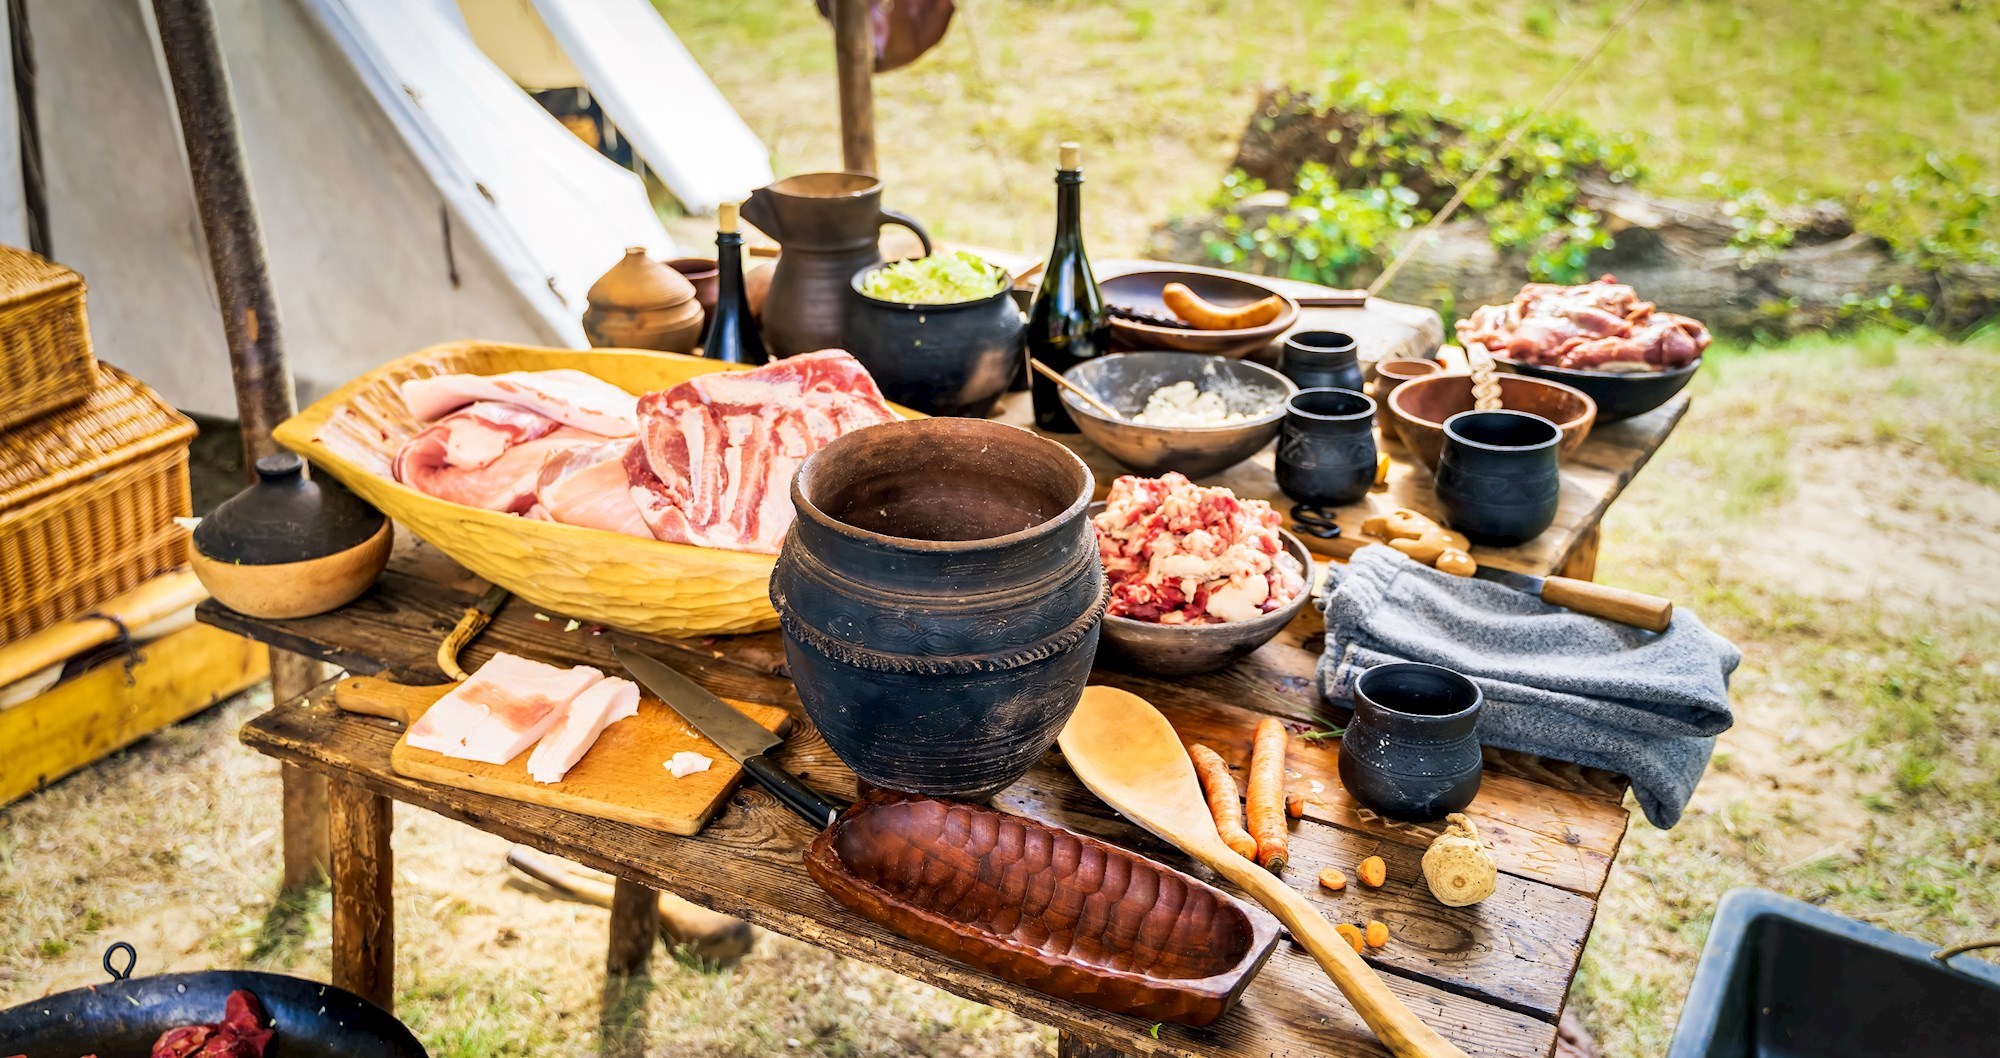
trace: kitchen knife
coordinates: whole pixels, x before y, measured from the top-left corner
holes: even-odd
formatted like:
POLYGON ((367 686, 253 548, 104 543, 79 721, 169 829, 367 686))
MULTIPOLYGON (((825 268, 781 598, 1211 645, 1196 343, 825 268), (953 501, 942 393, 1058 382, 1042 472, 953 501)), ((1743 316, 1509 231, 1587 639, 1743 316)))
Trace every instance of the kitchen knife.
POLYGON ((1670 600, 1608 585, 1560 576, 1543 577, 1482 566, 1473 573, 1474 577, 1538 596, 1546 603, 1656 633, 1665 632, 1672 620, 1673 604, 1670 600))
POLYGON ((689 679, 674 668, 650 656, 614 644, 614 652, 620 663, 638 682, 678 712, 698 732, 743 766, 747 773, 818 829, 829 826, 844 806, 817 793, 765 755, 784 740, 689 679))
MULTIPOLYGON (((1605 619, 1652 632, 1664 632, 1671 623, 1673 604, 1667 599, 1589 581, 1557 576, 1541 577, 1482 566, 1477 567, 1475 577, 1538 596, 1546 602, 1586 615, 1605 619)), ((1313 535, 1295 523, 1292 528, 1309 550, 1318 555, 1345 562, 1362 547, 1379 542, 1367 538, 1344 536, 1326 539, 1313 535)))

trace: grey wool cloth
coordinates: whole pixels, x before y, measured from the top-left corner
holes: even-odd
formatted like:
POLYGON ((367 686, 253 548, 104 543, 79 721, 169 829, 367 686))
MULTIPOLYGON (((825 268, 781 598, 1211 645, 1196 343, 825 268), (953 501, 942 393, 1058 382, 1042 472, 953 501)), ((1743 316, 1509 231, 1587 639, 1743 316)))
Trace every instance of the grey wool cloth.
POLYGON ((1325 599, 1326 647, 1318 668, 1321 692, 1332 701, 1351 701, 1355 677, 1372 666, 1393 661, 1421 661, 1449 668, 1475 679, 1486 695, 1478 732, 1482 744, 1609 770, 1627 776, 1648 819, 1661 829, 1675 826, 1707 764, 1716 735, 1732 726, 1727 680, 1742 658, 1739 649, 1680 610, 1666 632, 1657 634, 1570 612, 1501 585, 1437 572, 1384 545, 1359 549, 1346 567, 1333 566, 1325 599))

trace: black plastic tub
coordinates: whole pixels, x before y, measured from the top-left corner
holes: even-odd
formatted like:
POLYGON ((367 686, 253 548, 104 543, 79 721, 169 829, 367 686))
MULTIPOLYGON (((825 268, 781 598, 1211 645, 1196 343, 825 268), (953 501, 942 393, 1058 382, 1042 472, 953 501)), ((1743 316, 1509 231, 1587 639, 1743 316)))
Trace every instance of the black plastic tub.
POLYGON ((1931 946, 1761 889, 1729 891, 1721 901, 1667 1058, 1937 1058, 2000 1055, 2000 967, 1965 953, 1946 963, 1934 959, 1931 946))

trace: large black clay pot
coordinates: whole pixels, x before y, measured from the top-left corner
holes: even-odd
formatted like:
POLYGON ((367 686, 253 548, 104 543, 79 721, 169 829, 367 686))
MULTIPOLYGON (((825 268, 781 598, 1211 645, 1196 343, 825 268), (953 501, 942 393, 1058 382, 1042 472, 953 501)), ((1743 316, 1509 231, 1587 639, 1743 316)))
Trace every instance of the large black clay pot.
POLYGON ((852 276, 846 322, 845 348, 864 365, 888 399, 931 415, 986 417, 1018 371, 1023 319, 1008 289, 978 300, 942 305, 914 305, 880 300, 861 292, 866 277, 879 266, 869 266, 852 276))
POLYGON ((1372 667, 1355 679, 1354 714, 1342 738, 1337 766, 1343 786, 1361 803, 1390 819, 1421 822, 1441 820, 1451 812, 1462 811, 1475 797, 1481 782, 1482 756, 1476 729, 1484 697, 1477 685, 1463 675, 1438 666, 1412 662, 1396 662, 1372 667))
POLYGON ((942 418, 886 423, 843 436, 808 458, 793 480, 794 520, 770 583, 790 670, 807 714, 834 751, 863 779, 881 788, 984 800, 1018 779, 1051 745, 1081 696, 1095 656, 1107 591, 1086 509, 1092 495, 1092 474, 1069 449, 1018 428, 976 419, 942 418))

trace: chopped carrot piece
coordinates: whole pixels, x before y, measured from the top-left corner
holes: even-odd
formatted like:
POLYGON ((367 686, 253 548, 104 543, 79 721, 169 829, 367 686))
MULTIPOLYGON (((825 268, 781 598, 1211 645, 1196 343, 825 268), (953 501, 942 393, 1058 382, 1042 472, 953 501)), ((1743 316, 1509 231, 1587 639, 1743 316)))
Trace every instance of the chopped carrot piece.
POLYGON ((1352 946, 1356 954, 1363 954, 1365 941, 1363 932, 1360 928, 1348 923, 1340 923, 1335 925, 1336 932, 1352 946))
POLYGON ((1385 923, 1375 920, 1370 920, 1366 925, 1364 937, 1366 943, 1369 947, 1378 948, 1385 947, 1389 940, 1389 930, 1385 923))
POLYGON ((1333 868, 1325 868, 1318 873, 1318 881, 1321 886, 1331 891, 1338 891, 1346 888, 1347 880, 1345 874, 1337 869, 1333 868))
POLYGON ((1373 887, 1382 887, 1386 881, 1386 864, 1381 856, 1369 856, 1357 865, 1356 872, 1363 884, 1373 887))

